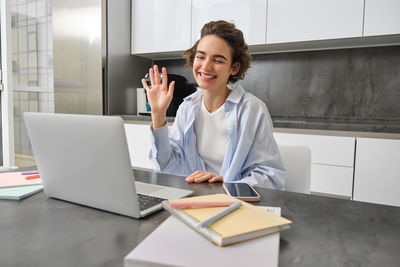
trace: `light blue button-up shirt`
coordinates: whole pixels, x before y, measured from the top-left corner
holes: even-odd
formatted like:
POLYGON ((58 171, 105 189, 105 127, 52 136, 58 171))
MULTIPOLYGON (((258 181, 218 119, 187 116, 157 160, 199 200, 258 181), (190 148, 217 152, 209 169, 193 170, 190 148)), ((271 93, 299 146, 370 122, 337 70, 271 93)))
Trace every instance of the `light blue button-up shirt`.
MULTIPOLYGON (((225 182, 240 181, 246 182, 256 186, 284 190, 284 177, 286 173, 283 166, 277 145, 273 135, 272 120, 265 104, 259 99, 242 88, 238 82, 231 87, 232 91, 224 104, 227 127, 229 135, 229 140, 220 173, 225 182)), ((202 95, 200 89, 185 99, 178 109, 174 124, 169 130, 167 125, 152 131, 152 147, 149 156, 156 171, 187 176, 198 170, 206 171, 205 165, 198 152, 194 124, 195 119, 200 109, 202 95)))

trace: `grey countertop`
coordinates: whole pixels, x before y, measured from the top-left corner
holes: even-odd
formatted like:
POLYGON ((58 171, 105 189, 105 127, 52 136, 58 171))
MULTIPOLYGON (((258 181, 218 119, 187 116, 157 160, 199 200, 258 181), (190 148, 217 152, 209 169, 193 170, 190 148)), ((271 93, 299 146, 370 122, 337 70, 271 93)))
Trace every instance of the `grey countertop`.
MULTIPOLYGON (((21 201, 0 200, 0 266, 123 266, 123 258, 170 215, 164 210, 139 220, 47 197, 41 192, 21 201)), ((294 221, 291 229, 281 232, 280 245, 279 266, 399 266, 400 258, 398 251, 400 247, 400 208, 290 192, 256 188, 262 197, 258 205, 282 207, 282 216, 294 221)), ((197 195, 219 193, 223 192, 221 184, 185 184, 183 177, 169 175, 140 170, 135 170, 136 180, 190 189, 197 195)))
MULTIPOLYGON (((400 139, 400 123, 386 122, 388 126, 384 126, 384 122, 370 121, 361 122, 341 120, 321 120, 313 119, 315 120, 293 119, 273 118, 274 131, 277 132, 289 133, 306 134, 326 135, 337 136, 360 137, 371 138, 377 138, 400 139)), ((127 123, 150 124, 151 120, 151 116, 133 115, 123 115, 121 116, 127 123)), ((167 117, 167 122, 172 124, 174 120, 174 117, 167 117)))

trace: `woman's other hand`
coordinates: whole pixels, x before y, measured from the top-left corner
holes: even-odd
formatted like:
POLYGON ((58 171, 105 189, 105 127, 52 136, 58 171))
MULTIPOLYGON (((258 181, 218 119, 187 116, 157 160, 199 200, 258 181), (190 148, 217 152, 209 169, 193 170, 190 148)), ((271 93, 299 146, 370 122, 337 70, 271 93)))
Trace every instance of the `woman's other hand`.
POLYGON ((154 67, 149 70, 150 79, 151 85, 151 89, 144 79, 142 79, 142 84, 145 89, 147 94, 147 98, 151 109, 153 124, 154 129, 164 126, 166 119, 166 112, 171 102, 173 97, 174 87, 175 81, 172 81, 168 88, 168 82, 167 71, 165 67, 162 68, 162 76, 163 78, 161 83, 158 66, 154 64, 154 67))
POLYGON ((188 176, 185 180, 188 183, 198 183, 205 182, 207 181, 211 183, 216 182, 223 182, 223 180, 222 176, 216 175, 210 172, 202 171, 195 171, 195 172, 188 176))

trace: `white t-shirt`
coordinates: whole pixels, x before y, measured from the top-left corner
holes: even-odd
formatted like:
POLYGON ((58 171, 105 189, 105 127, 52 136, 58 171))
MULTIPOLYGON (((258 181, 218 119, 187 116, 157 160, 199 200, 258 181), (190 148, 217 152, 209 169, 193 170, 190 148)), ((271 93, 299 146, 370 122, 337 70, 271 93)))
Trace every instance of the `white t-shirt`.
POLYGON ((207 111, 202 98, 200 111, 195 121, 194 129, 196 134, 198 151, 205 164, 206 170, 215 174, 219 175, 225 155, 227 146, 229 140, 229 136, 226 124, 224 105, 223 105, 215 111, 211 113, 207 111))

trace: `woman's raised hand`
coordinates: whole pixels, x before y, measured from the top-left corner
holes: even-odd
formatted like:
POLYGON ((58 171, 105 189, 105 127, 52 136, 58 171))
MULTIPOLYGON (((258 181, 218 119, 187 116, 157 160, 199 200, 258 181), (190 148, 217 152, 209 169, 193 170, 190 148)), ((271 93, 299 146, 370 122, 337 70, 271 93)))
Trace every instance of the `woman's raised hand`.
POLYGON ((151 109, 153 125, 153 128, 160 128, 165 124, 166 120, 166 112, 172 100, 173 96, 174 86, 175 82, 173 80, 170 84, 168 89, 168 84, 167 71, 165 67, 162 68, 162 83, 160 80, 159 70, 157 65, 153 65, 155 66, 149 70, 150 79, 151 85, 151 89, 148 85, 144 79, 142 79, 142 83, 147 93, 147 98, 149 102, 151 109))

